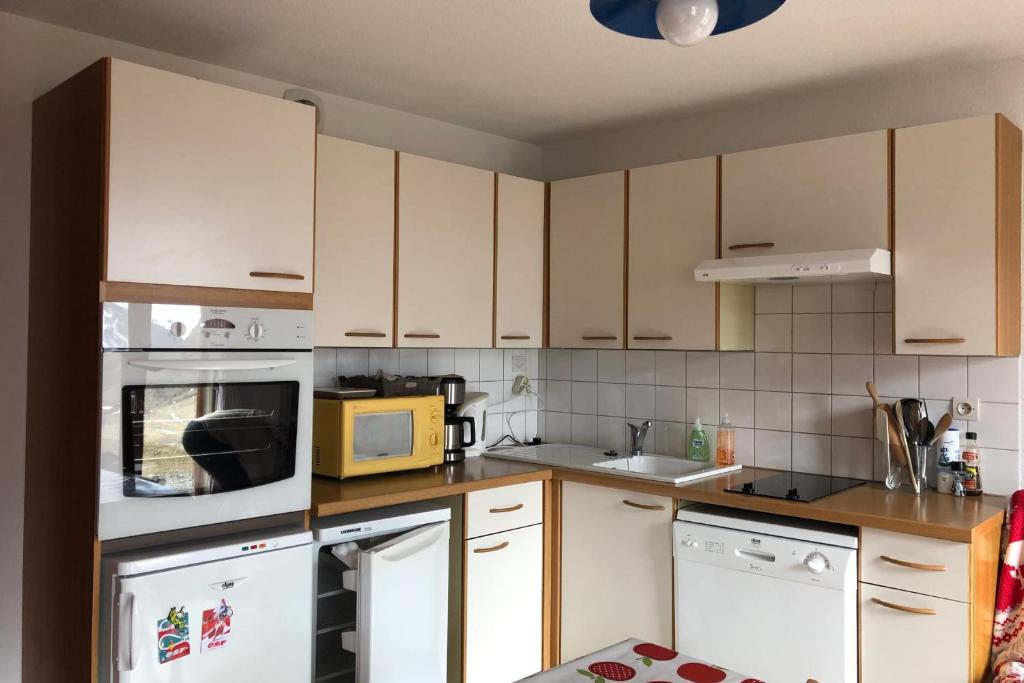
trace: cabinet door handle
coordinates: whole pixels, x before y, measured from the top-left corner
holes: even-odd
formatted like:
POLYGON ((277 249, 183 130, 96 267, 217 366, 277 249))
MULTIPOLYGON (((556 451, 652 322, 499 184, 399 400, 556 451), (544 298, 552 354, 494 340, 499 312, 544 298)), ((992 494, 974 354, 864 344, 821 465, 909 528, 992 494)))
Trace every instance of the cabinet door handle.
POLYGON ((292 280, 303 280, 306 278, 303 275, 294 273, 267 272, 265 271, 252 271, 249 273, 249 277, 258 278, 285 279, 292 280))
POLYGON ((937 572, 946 572, 948 568, 944 565, 918 563, 894 558, 886 555, 881 555, 880 560, 902 567, 924 571, 937 572))
POLYGON ((505 541, 495 546, 482 548, 477 548, 472 551, 475 553, 487 553, 499 551, 509 546, 509 542, 505 541))
POLYGON ((960 337, 956 337, 952 338, 906 338, 903 343, 912 344, 961 344, 966 342, 966 338, 960 337))
POLYGON ((530 335, 502 335, 500 338, 503 340, 528 340, 531 338, 530 335))
POLYGON ((406 333, 403 335, 405 338, 416 339, 439 339, 441 335, 434 333, 406 333))
POLYGON ((638 336, 633 337, 634 340, 639 341, 673 341, 673 336, 664 335, 638 336))
POLYGON ((587 336, 582 336, 582 340, 587 341, 613 341, 617 340, 617 336, 610 336, 606 335, 602 336, 598 335, 585 335, 587 336))
POLYGON ((871 601, 876 604, 890 609, 907 613, 922 615, 936 615, 937 613, 934 609, 928 608, 923 608, 907 606, 889 602, 872 596, 871 601))
POLYGON ((758 243, 744 243, 731 245, 727 248, 730 250, 739 250, 759 248, 771 248, 775 246, 775 242, 762 242, 758 243))
POLYGON ((382 338, 386 337, 386 333, 382 332, 366 332, 348 331, 343 335, 347 337, 372 338, 382 338))
POLYGON ((524 507, 524 503, 520 503, 510 507, 498 508, 493 508, 489 509, 489 513, 505 513, 517 511, 524 507))
POLYGON ((646 504, 638 503, 625 499, 621 501, 626 505, 634 508, 655 511, 662 511, 666 509, 663 504, 646 504))

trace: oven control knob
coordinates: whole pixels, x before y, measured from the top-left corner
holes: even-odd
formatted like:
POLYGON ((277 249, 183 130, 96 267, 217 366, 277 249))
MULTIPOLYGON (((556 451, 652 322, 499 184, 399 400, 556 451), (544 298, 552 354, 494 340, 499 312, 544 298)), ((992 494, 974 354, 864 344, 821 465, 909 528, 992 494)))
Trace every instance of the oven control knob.
POLYGON ((178 321, 170 324, 169 329, 170 334, 177 339, 181 339, 185 337, 187 333, 187 329, 184 323, 178 321))
POLYGON ((265 327, 259 321, 253 321, 248 327, 248 336, 254 340, 259 340, 265 335, 265 327))
POLYGON ((813 551, 804 558, 803 563, 807 568, 808 570, 814 574, 819 574, 831 567, 826 556, 819 552, 813 551))

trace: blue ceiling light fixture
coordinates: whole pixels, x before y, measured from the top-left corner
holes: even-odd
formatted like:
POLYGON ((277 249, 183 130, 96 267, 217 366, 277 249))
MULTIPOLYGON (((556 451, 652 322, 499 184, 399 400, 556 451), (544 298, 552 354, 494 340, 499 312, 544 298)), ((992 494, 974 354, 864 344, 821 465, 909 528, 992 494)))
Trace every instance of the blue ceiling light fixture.
POLYGON ((786 0, 590 0, 590 11, 596 20, 609 29, 629 36, 652 39, 662 39, 679 46, 695 45, 709 36, 730 32, 753 24, 769 16, 782 6, 786 0))

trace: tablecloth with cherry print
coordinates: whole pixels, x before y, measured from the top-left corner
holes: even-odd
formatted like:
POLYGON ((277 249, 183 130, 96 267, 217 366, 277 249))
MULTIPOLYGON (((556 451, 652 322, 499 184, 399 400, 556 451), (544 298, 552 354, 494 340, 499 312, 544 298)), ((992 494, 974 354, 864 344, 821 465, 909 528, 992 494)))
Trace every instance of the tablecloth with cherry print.
POLYGON ((679 653, 664 647, 633 638, 569 662, 559 667, 522 679, 520 683, 616 683, 624 680, 633 683, 764 683, 758 679, 737 673, 679 653))

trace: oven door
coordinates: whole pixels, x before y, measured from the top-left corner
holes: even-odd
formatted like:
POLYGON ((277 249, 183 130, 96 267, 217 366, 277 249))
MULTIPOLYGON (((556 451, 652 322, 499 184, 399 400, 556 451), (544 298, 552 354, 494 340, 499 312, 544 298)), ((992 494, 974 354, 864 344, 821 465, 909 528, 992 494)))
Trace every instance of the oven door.
POLYGON ((103 388, 101 446, 99 538, 106 539, 306 509, 309 503, 312 358, 311 352, 105 352, 103 358, 103 388))

